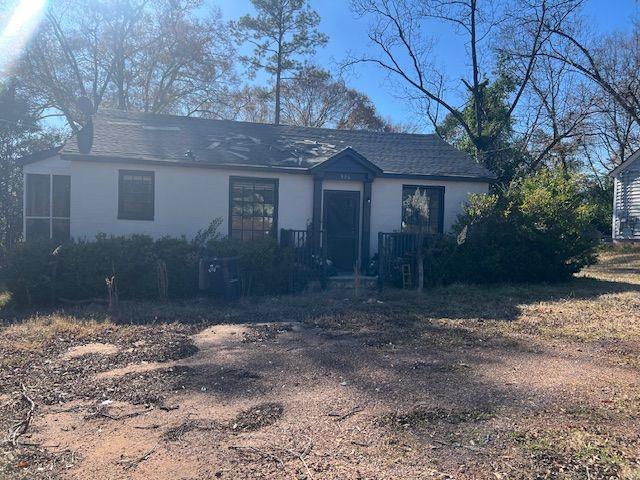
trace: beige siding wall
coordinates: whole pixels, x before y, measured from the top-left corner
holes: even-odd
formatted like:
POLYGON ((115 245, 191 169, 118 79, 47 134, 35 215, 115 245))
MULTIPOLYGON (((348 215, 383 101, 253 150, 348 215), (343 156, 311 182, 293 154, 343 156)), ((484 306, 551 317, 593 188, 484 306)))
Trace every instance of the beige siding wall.
POLYGON ((375 180, 372 186, 371 249, 377 252, 378 232, 389 232, 400 231, 402 215, 402 185, 441 186, 445 187, 444 198, 444 230, 448 233, 455 222, 470 194, 475 193, 488 193, 488 182, 434 181, 408 179, 380 178, 375 180))
POLYGON ((156 237, 167 236, 194 236, 197 231, 207 227, 214 218, 223 218, 222 233, 226 235, 228 231, 229 187, 229 176, 237 176, 279 179, 279 205, 278 228, 304 229, 311 220, 312 208, 312 178, 306 175, 276 174, 202 168, 176 167, 82 162, 74 161, 72 167, 71 220, 71 233, 74 238, 92 238, 99 233, 122 235, 142 233, 156 237), (120 169, 155 171, 155 217, 153 221, 119 220, 117 216, 118 208, 118 173, 120 169))
MULTIPOLYGON (((79 161, 69 162, 54 158, 24 166, 24 173, 51 173, 71 175, 71 236, 77 239, 93 239, 99 232, 111 235, 147 234, 157 238, 164 236, 182 236, 193 237, 197 231, 208 226, 212 220, 219 217, 223 219, 221 233, 228 233, 229 176, 237 176, 279 179, 279 199, 278 228, 304 229, 311 223, 313 207, 313 180, 311 175, 240 171, 203 168, 106 163, 79 161), (120 169, 151 171, 155 172, 155 217, 153 221, 118 220, 118 173, 120 169)), ((487 182, 433 181, 412 179, 376 178, 372 185, 371 231, 370 236, 371 254, 377 252, 377 233, 399 231, 401 227, 402 197, 402 185, 444 186, 444 229, 448 232, 471 194, 488 192, 487 182)), ((353 190, 361 193, 360 220, 362 224, 363 182, 324 180, 323 190, 353 190)))

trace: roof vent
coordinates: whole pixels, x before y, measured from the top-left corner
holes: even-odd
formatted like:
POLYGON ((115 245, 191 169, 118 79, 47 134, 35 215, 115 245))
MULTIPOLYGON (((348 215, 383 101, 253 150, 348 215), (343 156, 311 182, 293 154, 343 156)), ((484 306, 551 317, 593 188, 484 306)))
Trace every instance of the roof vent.
POLYGON ((185 157, 190 161, 196 161, 196 157, 195 153, 191 150, 190 149, 185 152, 185 157))
POLYGON ((176 126, 158 126, 144 125, 141 127, 145 130, 167 131, 180 131, 180 127, 176 126))

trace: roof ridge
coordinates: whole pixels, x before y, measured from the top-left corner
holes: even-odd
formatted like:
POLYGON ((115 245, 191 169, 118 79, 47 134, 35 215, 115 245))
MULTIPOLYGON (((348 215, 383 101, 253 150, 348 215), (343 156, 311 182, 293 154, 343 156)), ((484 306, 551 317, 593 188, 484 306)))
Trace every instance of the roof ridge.
POLYGON ((448 144, 435 133, 422 133, 392 132, 362 129, 346 129, 305 126, 282 124, 277 125, 272 123, 254 122, 239 120, 208 118, 162 113, 153 113, 137 111, 128 111, 115 108, 100 108, 96 114, 98 117, 102 114, 117 114, 126 117, 140 117, 167 118, 192 121, 213 122, 250 125, 264 127, 309 130, 313 131, 338 132, 347 132, 361 135, 394 136, 401 136, 422 138, 427 137, 431 137, 448 144))

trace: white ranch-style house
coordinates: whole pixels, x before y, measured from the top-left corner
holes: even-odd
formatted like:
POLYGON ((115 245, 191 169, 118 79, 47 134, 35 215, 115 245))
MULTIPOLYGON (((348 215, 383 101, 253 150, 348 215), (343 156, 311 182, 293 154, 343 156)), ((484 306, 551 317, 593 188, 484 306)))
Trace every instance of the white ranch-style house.
POLYGON ((403 206, 403 200, 418 188, 429 196, 429 231, 440 234, 450 229, 471 193, 486 193, 495 175, 435 135, 339 130, 286 126, 104 110, 93 116, 92 121, 62 147, 27 158, 24 165, 24 238, 51 237, 62 241, 70 238, 90 240, 100 233, 110 235, 193 236, 217 218, 221 218, 223 232, 236 239, 249 240, 264 236, 278 237, 283 229, 322 231, 327 243, 327 256, 340 269, 351 271, 354 264, 365 265, 376 251, 379 232, 410 231, 415 218, 403 206))

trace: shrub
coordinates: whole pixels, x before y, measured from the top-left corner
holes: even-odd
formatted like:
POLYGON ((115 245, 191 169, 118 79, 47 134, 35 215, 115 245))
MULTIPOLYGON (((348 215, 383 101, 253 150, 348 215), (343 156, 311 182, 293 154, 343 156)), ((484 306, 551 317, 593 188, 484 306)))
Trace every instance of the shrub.
POLYGON ((198 291, 198 264, 199 258, 197 245, 183 237, 179 239, 167 237, 163 237, 155 242, 153 250, 156 259, 165 261, 168 281, 168 298, 184 298, 192 296, 198 291))
POLYGON ((243 295, 254 295, 275 294, 287 292, 300 288, 302 286, 293 284, 295 269, 294 255, 291 249, 279 247, 276 241, 271 238, 258 239, 250 242, 244 242, 228 238, 223 240, 215 239, 207 244, 207 250, 212 257, 223 257, 238 256, 243 295))
POLYGON ((56 290, 59 297, 77 300, 104 296, 106 289, 105 278, 115 275, 117 284, 118 295, 122 299, 149 299, 157 296, 157 258, 154 252, 154 242, 152 238, 144 235, 134 235, 130 237, 108 237, 101 235, 91 242, 86 241, 67 243, 60 248, 60 259, 56 281, 56 290))
POLYGON ((544 170, 513 185, 501 195, 479 195, 473 196, 454 230, 458 235, 459 243, 455 237, 442 239, 436 244, 428 244, 425 263, 431 283, 462 282, 532 282, 565 280, 584 267, 595 262, 599 236, 593 225, 597 207, 585 199, 576 178, 566 177, 558 172, 544 170))
POLYGON ((300 287, 300 279, 296 276, 293 252, 289 249, 279 247, 275 240, 266 238, 250 242, 222 239, 217 232, 220 223, 217 219, 210 227, 198 233, 194 239, 164 237, 155 241, 149 236, 108 237, 100 234, 94 241, 69 242, 59 246, 51 241, 36 241, 20 244, 9 253, 6 264, 1 273, 7 280, 7 287, 16 303, 34 305, 52 303, 59 299, 78 300, 106 298, 106 278, 115 275, 119 299, 153 299, 161 296, 160 281, 163 276, 159 267, 161 261, 166 268, 168 298, 186 298, 198 295, 198 264, 201 257, 240 256, 239 265, 244 295, 276 294, 288 292, 300 287))
POLYGON ((6 263, 2 269, 2 275, 6 282, 7 289, 11 294, 12 300, 20 304, 42 304, 51 302, 55 295, 52 280, 55 272, 54 268, 57 262, 55 253, 56 245, 53 241, 41 240, 18 244, 7 253, 6 263))

